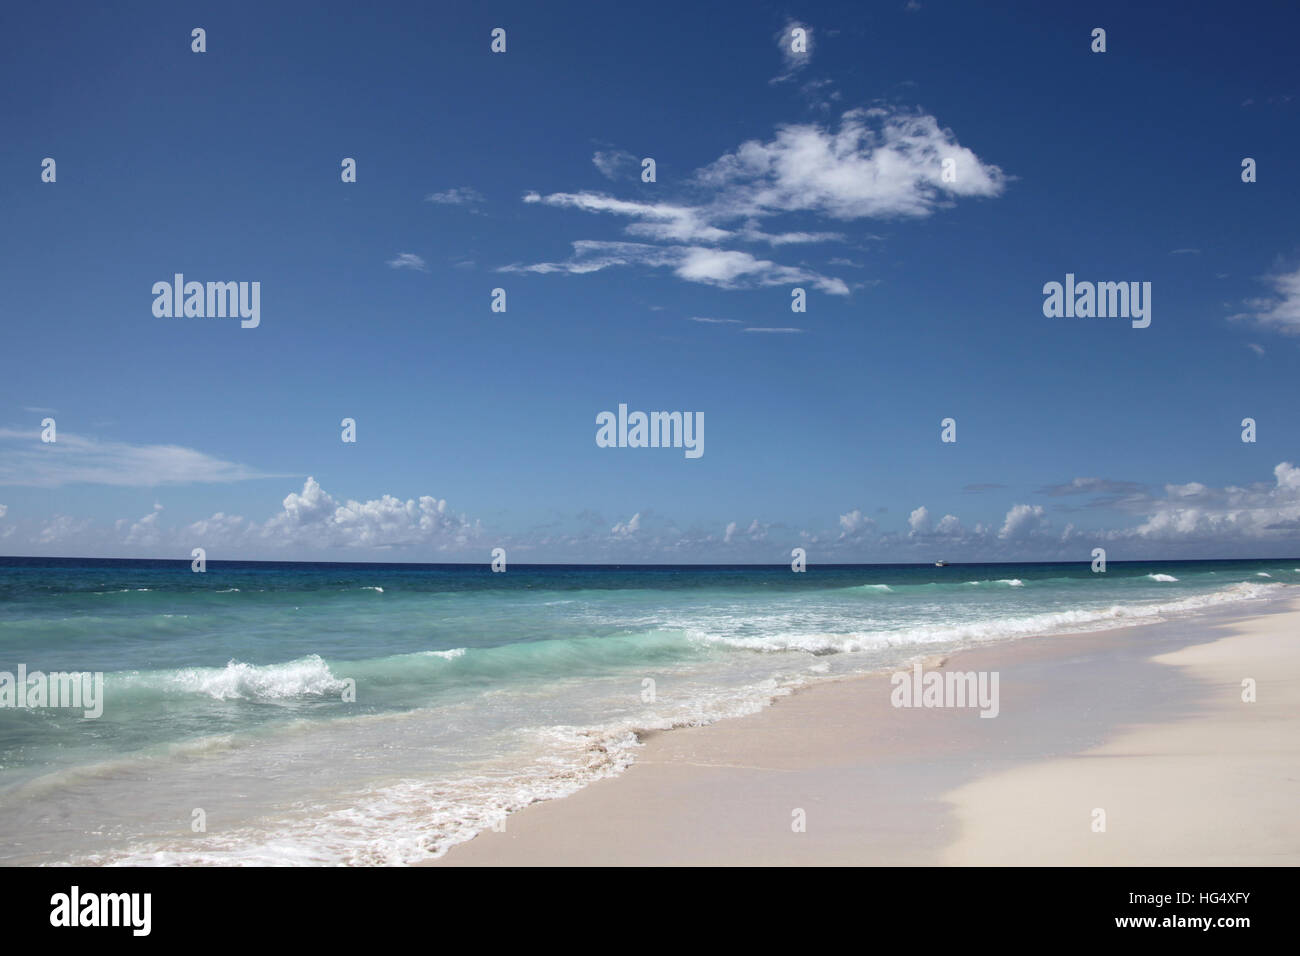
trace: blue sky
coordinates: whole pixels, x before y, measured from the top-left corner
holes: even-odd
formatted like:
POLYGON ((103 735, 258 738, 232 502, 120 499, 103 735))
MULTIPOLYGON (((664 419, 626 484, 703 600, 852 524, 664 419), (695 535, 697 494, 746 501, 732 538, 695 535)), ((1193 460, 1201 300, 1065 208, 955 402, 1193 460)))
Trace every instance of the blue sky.
POLYGON ((201 545, 211 558, 476 561, 503 545, 514 561, 785 561, 801 545, 811 561, 1086 559, 1096 545, 1114 558, 1300 554, 1300 426, 1294 414, 1300 340, 1300 244, 1297 240, 1300 79, 1292 43, 1300 18, 1293 4, 1089 4, 1069 13, 1031 2, 978 12, 969 3, 874 4, 495 4, 487 11, 403 4, 57 6, 8 10, 0 30, 3 134, 0 247, 0 553, 184 557, 201 545), (705 455, 690 461, 679 449, 597 448, 595 415, 618 407, 704 413, 705 455), (261 325, 244 330, 236 318, 156 318, 151 287, 178 272, 188 280, 261 282, 261 325), (1070 273, 1083 280, 1152 283, 1152 325, 1136 330, 1126 318, 1045 318, 1042 287, 1070 273), (807 54, 789 51, 794 27, 811 36, 807 54), (342 158, 356 158, 357 183, 340 181, 342 158), (342 418, 357 420, 357 443, 340 441, 342 418), (1257 160, 1258 182, 1241 182, 1242 158, 1257 160), (807 289, 807 312, 791 312, 792 288, 807 289), (939 441, 943 418, 957 420, 957 442, 939 441), (507 312, 490 311, 492 288, 506 289, 507 312), (1257 420, 1257 442, 1241 442, 1242 418, 1257 420), (506 53, 489 51, 493 28, 506 29, 506 53), (641 182, 641 158, 655 158, 656 183, 641 182), (57 420, 57 442, 39 440, 44 417, 57 420), (192 28, 206 29, 207 52, 191 52, 192 28), (1106 53, 1090 52, 1094 27, 1106 29, 1106 53), (57 181, 40 181, 44 157, 56 159, 57 181), (941 159, 955 159, 956 182, 942 181, 941 159))

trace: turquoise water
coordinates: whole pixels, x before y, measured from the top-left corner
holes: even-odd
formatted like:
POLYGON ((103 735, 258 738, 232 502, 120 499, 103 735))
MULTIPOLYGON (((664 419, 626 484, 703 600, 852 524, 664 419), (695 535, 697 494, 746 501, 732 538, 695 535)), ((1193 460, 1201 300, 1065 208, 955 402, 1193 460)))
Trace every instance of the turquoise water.
POLYGON ((804 574, 782 567, 513 567, 501 575, 476 566, 212 563, 199 575, 185 562, 0 558, 0 672, 103 672, 105 708, 96 720, 71 709, 0 707, 0 862, 232 863, 403 863, 435 855, 529 802, 567 794, 635 759, 637 730, 699 723, 750 713, 806 682, 897 665, 917 656, 982 642, 1124 626, 1275 598, 1300 581, 1300 560, 1116 563, 1097 575, 1086 564, 810 567, 804 574))

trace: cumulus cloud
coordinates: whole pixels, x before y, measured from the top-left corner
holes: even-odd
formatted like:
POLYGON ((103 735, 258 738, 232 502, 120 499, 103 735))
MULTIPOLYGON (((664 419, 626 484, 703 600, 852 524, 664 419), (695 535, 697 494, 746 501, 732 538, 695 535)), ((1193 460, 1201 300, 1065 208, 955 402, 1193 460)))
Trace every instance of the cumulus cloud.
POLYGON ((192 449, 174 445, 135 445, 123 442, 103 441, 60 430, 55 443, 42 443, 38 429, 1 428, 0 436, 0 485, 18 485, 50 487, 81 483, 142 487, 197 483, 220 483, 286 476, 269 474, 192 449))
POLYGON ((92 523, 89 519, 77 519, 67 515, 56 515, 42 526, 36 537, 36 542, 42 545, 63 544, 76 541, 89 529, 92 523))
POLYGON ((222 512, 217 512, 209 518, 196 521, 186 527, 184 536, 190 540, 194 540, 201 545, 209 540, 226 541, 236 540, 248 526, 242 516, 229 516, 222 512))
POLYGON ((611 529, 611 534, 617 538, 624 538, 629 537, 635 534, 640 530, 641 514, 638 512, 631 517, 627 522, 618 522, 611 529))
MULTIPOLYGON (((161 504, 155 503, 151 512, 130 525, 123 540, 124 544, 130 545, 153 546, 158 544, 161 540, 161 534, 158 521, 160 515, 164 509, 161 504)), ((118 522, 119 527, 126 522, 118 522)))
POLYGON ((119 520, 115 526, 118 544, 146 550, 186 553, 195 545, 229 554, 308 554, 341 548, 361 551, 412 549, 420 553, 454 551, 476 544, 482 532, 478 523, 449 511, 446 501, 427 496, 404 500, 391 495, 363 501, 337 499, 310 476, 299 491, 289 493, 283 500, 280 510, 261 523, 222 511, 179 528, 161 526, 162 505, 155 504, 153 512, 136 521, 119 520))
POLYGON ((1048 523, 1044 515, 1044 508, 1040 505, 1016 504, 1007 513, 1002 527, 997 536, 1003 540, 1017 540, 1027 537, 1034 532, 1044 528, 1048 523))
POLYGON ((761 523, 755 517, 746 529, 740 530, 736 521, 728 522, 724 532, 724 543, 728 543, 741 539, 753 542, 763 541, 767 537, 769 526, 761 523))
POLYGON ((851 110, 843 114, 838 132, 813 124, 780 126, 774 139, 767 142, 751 140, 699 172, 699 182, 724 190, 718 204, 733 215, 762 216, 792 212, 816 212, 838 219, 924 217, 958 197, 992 197, 1002 194, 1007 177, 998 166, 984 163, 929 114, 877 108, 851 110), (943 160, 953 160, 954 182, 944 182, 943 160))
POLYGON ((920 506, 911 512, 908 519, 908 523, 912 534, 923 534, 929 530, 929 516, 928 509, 924 506, 920 506))
POLYGON ((937 523, 933 522, 929 510, 924 506, 920 506, 911 512, 908 519, 909 531, 908 537, 912 539, 952 539, 965 537, 966 532, 958 516, 946 513, 937 523))
POLYGON ((301 492, 290 493, 283 501, 281 512, 266 521, 258 533, 263 539, 289 544, 328 548, 388 548, 417 546, 441 549, 464 546, 479 533, 479 525, 448 511, 446 501, 429 496, 404 500, 388 495, 362 502, 351 500, 341 502, 325 491, 314 478, 309 476, 301 492))
POLYGON ((1281 462, 1273 469, 1274 483, 1270 485, 1261 483, 1247 488, 1233 486, 1217 489, 1195 482, 1166 486, 1164 499, 1148 499, 1138 504, 1146 518, 1135 528, 1108 533, 1108 537, 1167 542, 1259 542, 1278 539, 1278 533, 1293 530, 1300 522, 1300 469, 1288 462, 1281 462))
POLYGON ((876 522, 859 509, 855 509, 839 516, 839 524, 841 528, 840 539, 859 537, 876 529, 876 522))
POLYGON ((955 515, 949 514, 945 514, 940 520, 935 527, 935 534, 943 536, 960 536, 964 533, 964 529, 960 521, 955 515))

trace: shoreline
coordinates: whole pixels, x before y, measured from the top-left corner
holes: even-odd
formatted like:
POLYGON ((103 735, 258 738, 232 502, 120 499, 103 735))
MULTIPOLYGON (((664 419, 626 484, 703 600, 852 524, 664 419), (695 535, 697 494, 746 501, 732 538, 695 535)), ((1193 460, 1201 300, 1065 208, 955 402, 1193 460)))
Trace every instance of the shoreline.
POLYGON ((985 720, 972 708, 896 708, 890 704, 889 671, 809 684, 751 716, 643 734, 636 761, 618 776, 601 779, 564 798, 535 803, 508 816, 503 832, 485 831, 423 865, 858 865, 1286 863, 1300 862, 1300 831, 1286 812, 1300 796, 1293 778, 1300 761, 1300 654, 1285 638, 1300 631, 1300 596, 1248 609, 1214 609, 1190 618, 1075 634, 1013 640, 953 651, 938 671, 997 671, 1001 679, 1001 713, 985 720), (1254 704, 1243 704, 1227 691, 1249 675, 1268 687, 1254 704), (1106 832, 1094 832, 1097 809, 1106 810, 1106 832), (1251 671, 1229 682, 1233 668, 1251 671), (1244 776, 1255 789, 1233 784, 1244 776))

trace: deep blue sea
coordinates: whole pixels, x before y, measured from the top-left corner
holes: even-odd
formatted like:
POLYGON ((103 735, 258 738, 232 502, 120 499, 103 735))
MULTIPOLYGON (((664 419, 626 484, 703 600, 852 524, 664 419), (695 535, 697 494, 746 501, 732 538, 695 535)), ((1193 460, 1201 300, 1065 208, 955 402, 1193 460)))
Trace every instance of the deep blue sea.
POLYGON ((493 574, 488 566, 209 562, 206 573, 193 573, 188 561, 0 558, 0 674, 65 672, 103 673, 102 715, 91 718, 72 708, 0 706, 0 863, 407 863, 434 856, 535 800, 562 796, 635 760, 637 731, 703 723, 753 712, 808 682, 894 667, 914 658, 979 643, 1125 626, 1193 616, 1213 607, 1262 606, 1300 582, 1300 560, 1116 563, 1095 574, 1088 564, 811 566, 797 574, 787 566, 627 567, 518 566, 493 574))

